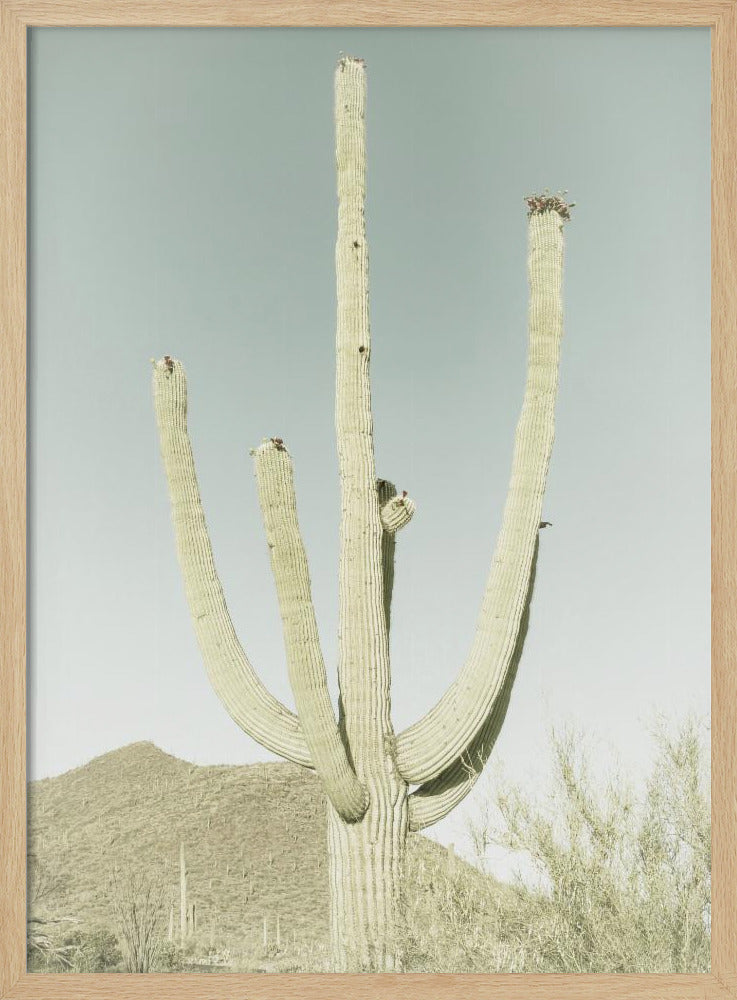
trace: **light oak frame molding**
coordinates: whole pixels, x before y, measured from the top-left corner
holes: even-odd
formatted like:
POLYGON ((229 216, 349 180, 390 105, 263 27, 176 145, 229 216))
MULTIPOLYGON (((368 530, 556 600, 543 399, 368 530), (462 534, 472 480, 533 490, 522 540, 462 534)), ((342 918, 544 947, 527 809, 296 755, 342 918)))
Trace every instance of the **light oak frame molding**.
POLYGON ((737 0, 439 0, 60 0, 0 0, 1 193, 0 198, 0 577, 3 586, 0 604, 0 999, 93 1000, 100 998, 175 1000, 298 1000, 356 1000, 400 997, 409 1000, 480 1000, 486 998, 553 1000, 707 1000, 737 996, 737 468, 737 0), (710 27, 712 44, 712 807, 713 811, 712 972, 707 975, 230 975, 30 975, 26 973, 26 701, 26 48, 27 28, 35 26, 493 26, 710 27))

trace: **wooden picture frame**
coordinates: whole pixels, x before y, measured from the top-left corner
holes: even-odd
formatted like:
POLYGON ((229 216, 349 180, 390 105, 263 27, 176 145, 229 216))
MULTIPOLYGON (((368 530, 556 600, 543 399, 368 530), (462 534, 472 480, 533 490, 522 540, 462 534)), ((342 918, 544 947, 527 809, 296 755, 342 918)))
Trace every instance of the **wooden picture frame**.
POLYGON ((0 0, 0 92, 2 96, 2 196, 0 200, 0 238, 2 242, 0 362, 0 570, 3 588, 0 621, 0 998, 144 998, 195 998, 372 997, 450 998, 487 997, 593 997, 685 1000, 737 996, 737 669, 737 550, 734 512, 737 507, 737 288, 734 274, 737 256, 737 0, 584 0, 557 0, 543 5, 524 0, 512 4, 501 0, 423 0, 419 3, 385 0, 355 3, 338 0, 182 0, 178 3, 161 0, 0 0), (26 298, 26 29, 36 26, 356 26, 710 27, 712 44, 712 801, 713 816, 712 971, 706 975, 238 975, 59 975, 26 973, 26 298))

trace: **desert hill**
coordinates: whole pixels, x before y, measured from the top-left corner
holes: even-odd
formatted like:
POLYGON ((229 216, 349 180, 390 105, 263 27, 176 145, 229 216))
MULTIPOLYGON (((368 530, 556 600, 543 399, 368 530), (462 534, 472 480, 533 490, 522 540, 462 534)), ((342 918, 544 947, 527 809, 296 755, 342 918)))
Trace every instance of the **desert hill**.
MULTIPOLYGON (((185 843, 188 904, 195 904, 195 937, 204 951, 206 944, 238 954, 256 954, 263 949, 264 921, 273 951, 278 917, 281 951, 325 950, 328 934, 328 884, 325 799, 317 776, 290 763, 263 763, 240 766, 198 766, 171 756, 147 741, 120 748, 60 776, 30 783, 28 802, 29 854, 29 916, 74 920, 82 927, 116 927, 111 901, 111 879, 124 880, 132 873, 150 882, 165 898, 166 923, 173 919, 175 941, 179 930, 179 843, 185 843)), ((478 928, 493 918, 500 894, 511 892, 425 837, 413 834, 408 865, 408 896, 415 929, 437 941, 458 905, 476 907, 478 928)))

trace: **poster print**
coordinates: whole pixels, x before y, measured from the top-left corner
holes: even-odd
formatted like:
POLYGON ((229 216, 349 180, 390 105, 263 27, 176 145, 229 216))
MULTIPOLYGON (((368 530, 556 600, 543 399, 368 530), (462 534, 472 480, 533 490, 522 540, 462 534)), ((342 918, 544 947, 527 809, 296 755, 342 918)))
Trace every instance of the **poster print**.
POLYGON ((31 426, 32 580, 29 843, 29 968, 38 971, 704 971, 708 966, 710 853, 704 729, 708 697, 708 35, 698 30, 258 31, 34 29, 31 45, 31 426), (632 787, 608 774, 626 747, 632 787), (559 785, 548 808, 540 802, 546 769, 559 785), (501 758, 517 769, 514 789, 493 768, 501 758), (633 72, 613 86, 612 66, 626 57, 633 72), (646 733, 657 712, 666 717, 652 744, 646 733))

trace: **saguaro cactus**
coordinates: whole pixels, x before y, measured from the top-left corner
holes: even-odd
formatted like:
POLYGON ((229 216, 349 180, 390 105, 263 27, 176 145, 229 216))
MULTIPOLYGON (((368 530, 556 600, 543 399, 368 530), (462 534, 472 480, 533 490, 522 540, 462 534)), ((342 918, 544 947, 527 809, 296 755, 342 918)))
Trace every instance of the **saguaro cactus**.
POLYGON ((180 844, 180 946, 183 950, 187 933, 187 877, 185 857, 185 848, 183 840, 180 844))
POLYGON ((281 614, 289 675, 297 710, 296 715, 274 698, 259 680, 235 634, 216 570, 203 514, 187 430, 186 380, 182 363, 168 356, 154 364, 154 391, 161 446, 170 491, 179 559, 194 627, 212 684, 234 720, 265 748, 319 773, 328 799, 332 947, 336 971, 389 971, 402 969, 401 888, 406 835, 441 820, 468 793, 488 757, 503 723, 525 636, 537 557, 543 495, 552 445, 562 319, 563 224, 571 207, 559 196, 528 197, 530 302, 528 373, 503 520, 468 660, 441 699, 421 720, 395 735, 390 714, 389 630, 396 532, 409 522, 416 508, 412 499, 375 473, 369 374, 371 351, 368 303, 368 258, 364 212, 365 184, 365 66, 361 59, 341 58, 334 78, 339 209, 336 255, 338 304, 337 329, 336 425, 342 501, 339 578, 340 631, 338 673, 341 709, 336 719, 329 695, 311 594, 307 560, 298 525, 291 457, 281 438, 266 440, 252 454, 281 614))

